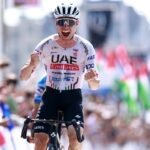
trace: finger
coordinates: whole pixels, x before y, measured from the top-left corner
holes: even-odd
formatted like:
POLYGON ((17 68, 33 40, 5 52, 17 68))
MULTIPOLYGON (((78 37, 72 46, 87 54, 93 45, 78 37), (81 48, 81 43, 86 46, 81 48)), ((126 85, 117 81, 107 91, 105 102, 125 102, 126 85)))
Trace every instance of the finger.
POLYGON ((31 56, 38 56, 38 53, 32 53, 31 56))
POLYGON ((96 73, 96 70, 92 69, 90 69, 89 72, 94 73, 96 73))

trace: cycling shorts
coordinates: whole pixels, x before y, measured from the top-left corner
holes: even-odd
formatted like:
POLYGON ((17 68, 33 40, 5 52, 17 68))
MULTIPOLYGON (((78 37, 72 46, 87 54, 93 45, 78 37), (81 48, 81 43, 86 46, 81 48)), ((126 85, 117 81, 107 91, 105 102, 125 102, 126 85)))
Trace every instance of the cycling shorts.
MULTIPOLYGON (((83 117, 82 98, 81 89, 63 90, 62 91, 51 88, 47 86, 42 98, 42 103, 37 115, 36 119, 55 119, 55 121, 58 117, 58 111, 62 110, 61 111, 63 112, 64 120, 66 121, 70 121, 74 119, 75 119, 78 121, 84 122, 83 117)), ((34 132, 43 132, 49 134, 49 133, 51 130, 51 126, 47 123, 35 122, 33 128, 34 132)), ((82 126, 83 128, 83 125, 82 126)))

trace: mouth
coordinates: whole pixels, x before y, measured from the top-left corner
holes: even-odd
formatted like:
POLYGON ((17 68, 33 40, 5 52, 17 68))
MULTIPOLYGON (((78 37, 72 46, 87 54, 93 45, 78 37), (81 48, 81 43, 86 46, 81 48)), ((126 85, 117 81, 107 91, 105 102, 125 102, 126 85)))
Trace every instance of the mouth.
POLYGON ((62 35, 66 37, 69 36, 70 32, 68 31, 62 31, 62 35))

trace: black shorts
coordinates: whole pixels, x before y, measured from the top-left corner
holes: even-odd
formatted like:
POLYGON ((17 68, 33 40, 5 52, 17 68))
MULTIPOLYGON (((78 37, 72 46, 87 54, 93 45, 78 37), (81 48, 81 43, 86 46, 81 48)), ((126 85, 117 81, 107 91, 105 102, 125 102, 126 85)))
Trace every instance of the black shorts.
MULTIPOLYGON (((42 104, 39 110, 36 118, 39 119, 57 119, 58 117, 58 112, 60 109, 63 113, 65 122, 66 121, 70 121, 74 119, 75 119, 82 122, 83 124, 84 120, 83 122, 82 98, 81 89, 65 90, 60 91, 49 87, 46 87, 46 90, 43 95, 42 100, 42 104)), ((45 123, 41 123, 37 122, 38 123, 35 123, 33 128, 34 130, 34 132, 44 132, 48 134, 49 133, 51 129, 49 124, 45 123)))

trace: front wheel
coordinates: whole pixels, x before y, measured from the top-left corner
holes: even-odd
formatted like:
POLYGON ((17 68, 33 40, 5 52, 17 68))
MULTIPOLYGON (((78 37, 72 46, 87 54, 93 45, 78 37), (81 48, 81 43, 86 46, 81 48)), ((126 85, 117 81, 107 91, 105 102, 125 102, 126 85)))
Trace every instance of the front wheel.
POLYGON ((48 149, 46 150, 56 150, 56 149, 53 144, 49 144, 48 147, 48 149))
POLYGON ((64 146, 61 145, 60 148, 60 150, 65 150, 64 146))
POLYGON ((62 144, 61 146, 59 145, 55 146, 54 144, 49 144, 47 150, 65 150, 64 146, 62 144))

